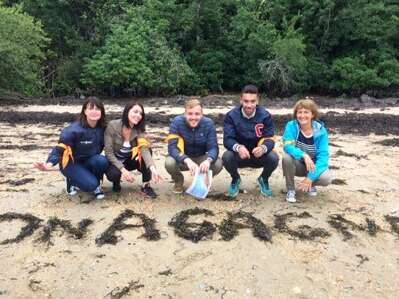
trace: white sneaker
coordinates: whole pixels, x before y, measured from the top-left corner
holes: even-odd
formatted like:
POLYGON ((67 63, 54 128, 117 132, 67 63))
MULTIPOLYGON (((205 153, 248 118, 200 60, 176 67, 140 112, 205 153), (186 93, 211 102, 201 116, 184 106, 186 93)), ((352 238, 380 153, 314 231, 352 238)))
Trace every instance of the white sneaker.
POLYGON ((291 203, 295 203, 296 201, 296 196, 295 198, 296 192, 293 190, 288 190, 286 196, 286 201, 291 203))
POLYGON ((100 200, 104 198, 105 196, 105 195, 101 187, 102 186, 98 186, 94 192, 94 194, 96 198, 96 199, 100 200))
POLYGON ((308 191, 308 195, 313 197, 317 196, 317 190, 315 186, 312 186, 309 192, 308 191))

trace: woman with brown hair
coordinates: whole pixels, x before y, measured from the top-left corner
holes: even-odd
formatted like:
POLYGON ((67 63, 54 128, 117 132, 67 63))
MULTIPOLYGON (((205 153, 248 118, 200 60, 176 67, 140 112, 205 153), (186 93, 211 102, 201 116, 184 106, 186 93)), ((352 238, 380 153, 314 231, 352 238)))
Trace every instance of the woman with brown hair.
POLYGON ((78 120, 62 130, 58 144, 54 147, 45 163, 38 162, 33 165, 38 169, 44 171, 54 170, 55 164, 60 164, 60 171, 66 177, 67 185, 66 189, 68 194, 72 196, 77 193, 77 188, 86 192, 93 192, 97 199, 102 199, 104 196, 100 183, 108 166, 108 162, 105 156, 101 155, 104 145, 104 132, 106 124, 105 119, 105 112, 103 103, 97 97, 89 97, 83 104, 78 120))
POLYGON ((137 169, 142 175, 142 182, 141 191, 143 195, 153 198, 158 197, 150 185, 151 180, 157 183, 162 179, 157 170, 153 161, 149 143, 145 136, 145 114, 143 106, 138 101, 132 101, 125 106, 121 119, 113 120, 108 125, 105 134, 105 153, 110 163, 110 165, 106 172, 106 176, 113 184, 113 192, 121 192, 121 180, 129 182, 133 182, 134 179, 131 171, 137 169))
POLYGON ((328 133, 322 122, 318 121, 319 115, 317 104, 312 100, 307 98, 299 100, 295 105, 293 114, 294 120, 289 121, 286 126, 283 136, 284 152, 282 164, 283 168, 283 173, 285 177, 287 190, 286 200, 289 202, 296 202, 296 197, 294 180, 294 176, 300 176, 305 177, 299 184, 299 189, 306 192, 311 196, 317 196, 316 185, 326 186, 331 183, 331 177, 328 169, 329 159, 329 154, 328 133))

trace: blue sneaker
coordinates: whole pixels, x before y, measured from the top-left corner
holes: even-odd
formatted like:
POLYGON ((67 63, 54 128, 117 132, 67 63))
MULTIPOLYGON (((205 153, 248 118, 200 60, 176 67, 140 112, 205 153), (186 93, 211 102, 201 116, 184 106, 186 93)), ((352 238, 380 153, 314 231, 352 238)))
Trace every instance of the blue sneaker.
POLYGON ((269 184, 262 178, 264 177, 258 177, 257 180, 257 182, 260 188, 261 194, 264 196, 270 197, 273 196, 273 193, 269 186, 269 184))
POLYGON ((237 196, 239 192, 239 188, 241 183, 241 179, 239 178, 235 179, 233 179, 229 187, 228 192, 228 196, 233 198, 237 196))

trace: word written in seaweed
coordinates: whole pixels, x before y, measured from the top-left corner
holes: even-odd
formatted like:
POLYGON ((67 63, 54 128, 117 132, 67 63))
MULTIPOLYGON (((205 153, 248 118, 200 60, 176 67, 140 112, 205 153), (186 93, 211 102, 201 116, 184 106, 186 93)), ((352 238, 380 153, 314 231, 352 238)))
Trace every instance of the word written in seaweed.
MULTIPOLYGON (((298 213, 292 212, 273 215, 274 227, 270 228, 262 221, 248 212, 240 211, 233 213, 227 213, 227 217, 218 224, 213 223, 208 219, 215 216, 213 212, 206 209, 195 208, 182 211, 176 214, 168 223, 174 230, 175 234, 181 238, 191 241, 195 243, 212 238, 214 234, 218 231, 223 241, 230 241, 239 235, 239 230, 246 229, 251 229, 253 236, 263 242, 271 242, 273 233, 287 234, 295 239, 309 241, 331 237, 331 233, 323 228, 300 224, 301 219, 316 219, 307 212, 298 213), (201 221, 190 221, 190 217, 208 218, 201 221), (299 225, 295 225, 294 221, 299 221, 299 225)), ((90 219, 83 219, 75 226, 68 220, 52 217, 44 224, 42 219, 28 213, 24 214, 10 212, 0 215, 0 223, 7 222, 24 222, 19 232, 14 238, 0 240, 0 245, 20 242, 33 234, 37 229, 42 228, 42 234, 34 241, 47 244, 49 246, 53 245, 52 237, 55 232, 60 231, 77 240, 84 239, 89 232, 89 227, 95 222, 90 219)), ((138 237, 150 241, 157 241, 161 239, 160 231, 156 227, 156 220, 150 218, 146 215, 127 209, 118 215, 106 229, 95 240, 96 246, 115 245, 122 240, 122 231, 136 229, 145 231, 138 237), (138 224, 130 224, 125 222, 133 218, 137 220, 138 224)), ((328 215, 327 223, 334 229, 343 235, 343 242, 353 238, 355 231, 365 231, 371 236, 375 236, 381 230, 374 220, 366 217, 364 222, 359 224, 347 219, 341 214, 328 215)), ((391 227, 391 233, 399 236, 399 217, 385 215, 385 220, 391 227)))

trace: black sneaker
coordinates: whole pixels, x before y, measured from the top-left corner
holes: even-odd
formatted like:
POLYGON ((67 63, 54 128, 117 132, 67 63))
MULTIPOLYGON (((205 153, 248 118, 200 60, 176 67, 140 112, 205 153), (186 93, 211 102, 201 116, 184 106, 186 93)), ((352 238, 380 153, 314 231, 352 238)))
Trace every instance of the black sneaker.
POLYGON ((157 195, 153 189, 149 184, 147 184, 141 187, 141 193, 145 196, 147 196, 153 199, 157 197, 157 195))
POLYGON ((113 185, 113 189, 112 187, 113 192, 120 193, 121 191, 121 186, 120 182, 114 182, 113 185))

